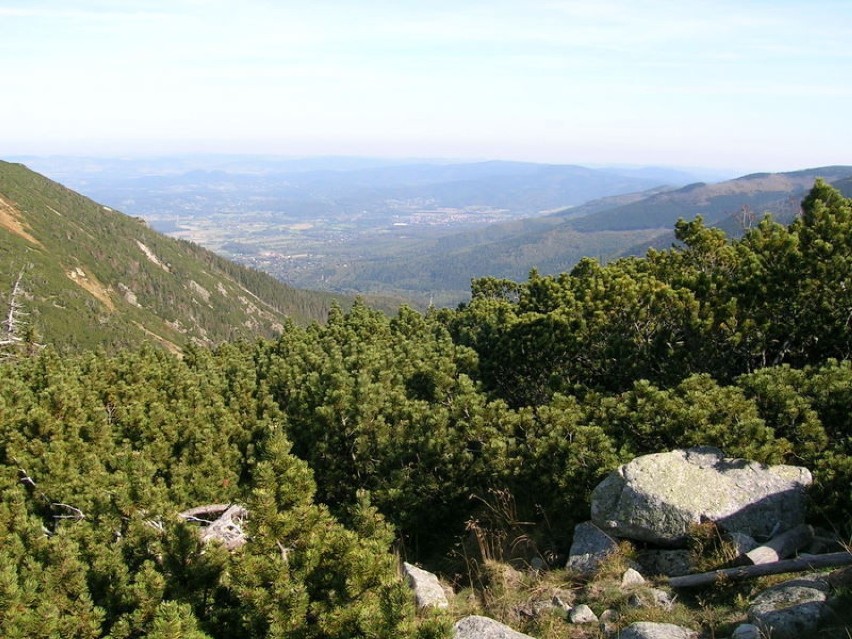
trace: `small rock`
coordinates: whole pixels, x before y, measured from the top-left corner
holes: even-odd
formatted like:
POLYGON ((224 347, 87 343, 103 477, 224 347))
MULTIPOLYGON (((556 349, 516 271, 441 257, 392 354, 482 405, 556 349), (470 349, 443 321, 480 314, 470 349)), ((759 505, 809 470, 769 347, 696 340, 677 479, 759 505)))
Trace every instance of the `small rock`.
POLYGON ((744 533, 734 531, 726 534, 726 539, 731 542, 738 556, 743 555, 758 547, 758 542, 748 535, 744 533))
POLYGON ((566 568, 573 570, 585 575, 593 573, 603 559, 617 549, 616 541, 591 522, 585 522, 575 526, 572 544, 569 551, 569 557, 566 568))
POLYGON ((449 605, 445 592, 436 575, 406 562, 403 565, 403 571, 409 584, 414 591, 417 608, 431 608, 446 609, 449 605))
POLYGON ((622 587, 628 587, 641 585, 645 583, 645 579, 639 572, 632 568, 628 568, 623 574, 621 582, 622 587))
POLYGON ((551 601, 553 607, 564 612, 564 616, 566 617, 571 610, 571 606, 567 603, 558 595, 554 595, 551 601))
POLYGON ((620 632, 619 639, 693 639, 698 637, 698 633, 683 627, 672 624, 645 622, 635 622, 620 632))
POLYGON ((515 609, 518 615, 530 619, 535 619, 539 617, 544 613, 548 611, 553 611, 563 618, 567 618, 567 612, 559 608, 549 601, 540 600, 536 600, 515 609))
POLYGON ((503 624, 487 617, 477 616, 469 616, 461 619, 454 624, 454 639, 534 639, 528 635, 518 632, 503 624))
POLYGON ((760 632, 760 629, 756 626, 752 624, 741 624, 736 628, 731 636, 731 639, 763 639, 760 632))
POLYGON ((654 588, 649 588, 642 591, 632 594, 627 603, 633 607, 641 608, 656 607, 668 610, 673 606, 673 600, 669 594, 662 590, 654 588))
POLYGON ((615 635, 618 629, 617 628, 618 613, 612 609, 607 609, 601 613, 599 620, 600 620, 599 626, 602 633, 606 636, 610 636, 615 635))
POLYGON ((571 623, 578 624, 594 623, 598 622, 598 618, 587 604, 579 604, 570 611, 569 616, 571 623))
POLYGON ((617 621, 619 617, 618 612, 613 609, 607 609, 601 613, 600 618, 601 623, 613 623, 617 621))

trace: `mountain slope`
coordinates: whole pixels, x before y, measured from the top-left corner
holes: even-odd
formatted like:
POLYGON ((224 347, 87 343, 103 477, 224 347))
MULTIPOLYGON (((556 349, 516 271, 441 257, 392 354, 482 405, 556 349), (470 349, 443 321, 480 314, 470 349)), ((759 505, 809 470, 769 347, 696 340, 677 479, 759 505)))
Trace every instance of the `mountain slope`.
MULTIPOLYGON (((678 216, 688 219, 701 214, 706 224, 722 229, 731 237, 740 237, 745 229, 757 223, 768 212, 777 222, 790 223, 800 211, 801 200, 819 176, 847 196, 852 195, 852 166, 831 166, 779 174, 754 174, 718 184, 687 187, 668 194, 672 200, 680 199, 691 213, 678 216)), ((619 255, 644 255, 649 248, 662 249, 670 247, 675 241, 674 231, 670 228, 648 241, 625 248, 619 255)), ((642 211, 653 210, 654 201, 640 203, 639 207, 608 212, 609 216, 622 215, 624 223, 642 217, 642 211)), ((660 204, 661 210, 666 210, 666 204, 660 204)))
POLYGON ((334 300, 346 301, 332 294, 305 292, 286 286, 269 276, 234 264, 194 244, 173 240, 151 230, 143 221, 111 210, 20 165, 0 161, 0 306, 6 319, 15 281, 21 276, 18 299, 20 323, 34 328, 39 341, 65 347, 120 346, 152 340, 174 351, 189 343, 212 344, 232 337, 274 334, 288 318, 300 323, 323 319, 334 300))
POLYGON ((707 223, 712 224, 740 211, 745 207, 760 215, 768 207, 777 208, 779 202, 788 201, 790 211, 798 210, 798 202, 818 176, 830 182, 852 175, 852 167, 842 167, 824 167, 786 173, 762 173, 749 175, 715 184, 696 183, 676 190, 660 193, 639 201, 572 221, 570 226, 579 231, 618 230, 629 230, 642 228, 669 227, 680 217, 690 218, 701 214, 707 223))

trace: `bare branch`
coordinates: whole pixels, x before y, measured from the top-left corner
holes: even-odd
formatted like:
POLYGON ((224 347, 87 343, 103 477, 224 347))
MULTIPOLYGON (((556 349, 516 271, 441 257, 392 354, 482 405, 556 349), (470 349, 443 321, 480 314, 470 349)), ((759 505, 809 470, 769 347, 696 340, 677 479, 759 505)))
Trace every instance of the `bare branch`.
POLYGON ((50 505, 55 508, 60 508, 69 512, 71 514, 61 515, 54 515, 54 519, 73 519, 77 521, 85 519, 85 514, 79 509, 68 504, 58 502, 54 502, 50 505))
POLYGON ((247 537, 243 530, 241 525, 243 520, 247 518, 248 512, 245 508, 239 505, 232 505, 215 521, 201 531, 201 539, 205 542, 213 540, 218 540, 227 550, 233 550, 242 546, 247 541, 247 537))
POLYGON ((19 467, 18 471, 20 476, 19 481, 24 484, 29 486, 32 488, 36 488, 37 486, 36 482, 30 477, 25 469, 19 467))
POLYGON ((165 530, 164 524, 158 520, 148 519, 143 522, 148 526, 156 530, 162 534, 165 530))
POLYGON ((242 523, 248 516, 248 511, 242 506, 235 504, 209 504, 195 507, 184 511, 177 516, 191 523, 198 523, 202 525, 199 534, 200 539, 205 542, 215 540, 221 543, 227 550, 234 550, 245 544, 248 538, 242 527, 242 523))
POLYGON ((802 524, 770 539, 764 544, 755 548, 738 559, 742 565, 756 565, 776 562, 791 556, 797 551, 811 544, 814 539, 814 531, 812 527, 806 524, 802 524))
POLYGON ((207 515, 216 515, 211 519, 215 519, 227 510, 233 504, 227 503, 223 504, 210 504, 193 507, 178 514, 179 517, 189 520, 207 515))

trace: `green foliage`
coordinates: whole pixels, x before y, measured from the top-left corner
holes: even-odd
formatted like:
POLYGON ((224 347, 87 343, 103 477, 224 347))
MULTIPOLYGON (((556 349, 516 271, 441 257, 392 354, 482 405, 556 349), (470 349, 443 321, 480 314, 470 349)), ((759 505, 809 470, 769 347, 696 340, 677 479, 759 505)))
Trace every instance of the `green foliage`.
POLYGON ((572 391, 579 387, 615 393, 628 389, 637 378, 668 386, 692 374, 706 373, 721 381, 731 382, 737 375, 784 363, 799 367, 831 359, 846 360, 852 352, 849 321, 852 310, 852 204, 835 190, 819 181, 804 202, 803 215, 786 228, 766 218, 739 241, 729 241, 720 230, 705 227, 700 219, 677 224, 677 235, 685 247, 651 252, 644 259, 624 259, 603 267, 588 259, 580 262, 570 274, 543 277, 534 272, 526 283, 517 284, 512 297, 489 294, 495 284, 487 280, 474 284, 474 299, 457 313, 444 315, 454 339, 475 349, 480 357, 481 378, 488 388, 515 406, 546 403, 555 392, 572 391))
POLYGON ((107 356, 58 357, 49 348, 36 357, 0 367, 0 487, 4 496, 0 510, 0 594, 5 606, 0 621, 4 636, 219 637, 382 637, 413 636, 419 632, 413 609, 389 551, 394 534, 364 495, 350 510, 355 529, 347 529, 314 500, 315 483, 310 468, 291 454, 280 425, 281 411, 271 400, 257 374, 260 348, 245 343, 225 346, 213 353, 195 349, 182 361, 153 348, 107 356), (249 535, 252 542, 232 554, 217 546, 204 546, 192 526, 177 519, 177 513, 194 505, 242 500, 250 510, 249 535))
POLYGON ((849 361, 828 360, 824 365, 797 370, 788 366, 766 369, 740 378, 738 382, 753 399, 767 423, 772 424, 777 432, 794 443, 790 461, 809 467, 814 474, 813 509, 830 525, 842 527, 852 521, 852 435, 852 420, 849 409, 852 404, 852 368, 849 361))
POLYGON ((564 531, 587 516, 588 494, 609 471, 636 455, 692 445, 716 445, 729 454, 771 463, 801 463, 813 471, 815 515, 848 536, 852 515, 852 368, 849 361, 849 202, 819 183, 805 203, 804 216, 786 228, 767 219, 736 243, 697 220, 677 224, 683 247, 602 266, 589 259, 557 278, 532 273, 524 284, 491 278, 475 282, 469 306, 422 315, 404 306, 392 319, 358 301, 347 311, 333 305, 325 325, 284 323, 276 340, 226 342, 213 350, 189 345, 181 359, 150 345, 135 350, 62 356, 51 346, 0 362, 0 635, 12 637, 387 637, 445 637, 446 617, 417 615, 399 576, 393 546, 409 560, 443 558, 445 567, 478 541, 483 557, 558 557, 567 542, 564 531), (247 544, 233 551, 200 540, 195 524, 176 517, 184 509, 210 503, 240 503, 248 507, 247 544))

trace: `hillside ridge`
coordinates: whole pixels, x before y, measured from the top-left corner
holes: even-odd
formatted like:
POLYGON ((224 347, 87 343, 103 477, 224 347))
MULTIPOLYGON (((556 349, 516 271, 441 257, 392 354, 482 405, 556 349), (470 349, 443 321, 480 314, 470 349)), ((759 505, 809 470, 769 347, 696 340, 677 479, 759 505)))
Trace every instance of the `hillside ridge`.
POLYGON ((236 337, 274 336, 288 320, 301 324, 323 320, 334 303, 349 305, 347 297, 299 290, 279 282, 270 276, 230 262, 190 242, 171 239, 150 229, 142 219, 130 217, 89 199, 19 164, 0 162, 0 305, 7 308, 12 285, 20 274, 26 322, 44 342, 63 347, 123 346, 151 340, 175 351, 189 344, 211 345, 236 337))

